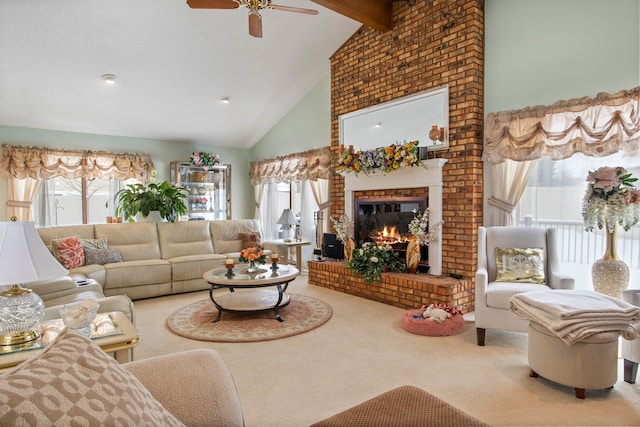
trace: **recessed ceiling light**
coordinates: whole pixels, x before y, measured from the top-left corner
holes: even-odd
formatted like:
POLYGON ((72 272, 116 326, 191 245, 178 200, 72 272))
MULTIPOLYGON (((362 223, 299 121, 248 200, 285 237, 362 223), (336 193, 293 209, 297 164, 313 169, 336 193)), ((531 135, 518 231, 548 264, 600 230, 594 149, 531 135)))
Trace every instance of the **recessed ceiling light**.
POLYGON ((220 100, 221 103, 225 104, 229 104, 231 99, 230 96, 223 96, 220 100))
POLYGON ((115 84, 117 80, 117 76, 112 74, 105 74, 101 76, 102 81, 106 84, 113 85, 115 84))

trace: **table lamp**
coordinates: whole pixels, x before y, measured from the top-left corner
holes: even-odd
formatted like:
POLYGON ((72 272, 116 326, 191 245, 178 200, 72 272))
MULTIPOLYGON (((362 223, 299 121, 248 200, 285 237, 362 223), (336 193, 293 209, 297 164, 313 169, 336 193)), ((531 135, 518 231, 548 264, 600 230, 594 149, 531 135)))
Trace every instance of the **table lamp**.
POLYGON ((0 285, 12 285, 10 289, 0 292, 0 346, 22 346, 38 338, 39 334, 38 328, 44 316, 44 304, 40 296, 31 290, 21 287, 20 284, 58 278, 65 275, 69 272, 56 260, 44 244, 37 231, 33 222, 0 222, 0 285))
POLYGON ((297 223, 294 216, 292 210, 287 208, 288 209, 284 209, 280 217, 277 222, 277 224, 285 225, 289 226, 283 231, 283 239, 286 243, 292 241, 295 232, 291 227, 292 225, 296 225, 297 223))

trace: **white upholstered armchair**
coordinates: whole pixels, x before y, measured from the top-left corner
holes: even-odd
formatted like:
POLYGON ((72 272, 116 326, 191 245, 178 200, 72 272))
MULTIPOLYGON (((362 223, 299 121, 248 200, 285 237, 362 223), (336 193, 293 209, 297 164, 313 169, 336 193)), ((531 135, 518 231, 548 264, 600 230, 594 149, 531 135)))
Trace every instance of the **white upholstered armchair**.
POLYGON ((574 289, 574 279, 559 272, 559 260, 556 243, 556 230, 526 227, 478 227, 478 263, 475 280, 475 318, 478 346, 484 346, 486 329, 499 329, 520 332, 527 332, 529 322, 515 316, 509 309, 509 300, 514 294, 545 289, 574 289), (516 254, 510 249, 543 249, 532 252, 542 253, 541 260, 531 256, 532 251, 516 254), (536 274, 524 270, 520 276, 516 273, 527 268, 522 265, 527 263, 531 266, 535 266, 536 274), (497 264, 495 255, 498 247, 502 253, 497 264), (536 281, 544 283, 530 283, 530 281, 536 281))

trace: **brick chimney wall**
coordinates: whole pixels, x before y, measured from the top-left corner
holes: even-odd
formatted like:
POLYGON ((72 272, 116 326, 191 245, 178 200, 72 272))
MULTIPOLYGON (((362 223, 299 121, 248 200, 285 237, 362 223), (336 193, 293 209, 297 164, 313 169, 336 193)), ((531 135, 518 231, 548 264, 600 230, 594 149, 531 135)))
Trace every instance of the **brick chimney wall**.
MULTIPOLYGON (((331 115, 332 121, 331 144, 333 155, 337 154, 339 142, 339 115, 449 84, 449 149, 436 152, 436 156, 448 159, 443 171, 443 261, 442 266, 443 274, 456 273, 470 280, 474 277, 477 259, 477 228, 483 221, 483 164, 481 158, 483 148, 484 94, 484 2, 480 0, 411 0, 393 2, 393 30, 385 33, 363 26, 331 57, 331 115)), ((344 178, 333 173, 330 184, 332 205, 331 214, 335 219, 344 213, 344 178)), ((389 196, 397 195, 397 191, 388 190, 389 196)), ((375 196, 384 197, 388 196, 377 191, 375 196)))

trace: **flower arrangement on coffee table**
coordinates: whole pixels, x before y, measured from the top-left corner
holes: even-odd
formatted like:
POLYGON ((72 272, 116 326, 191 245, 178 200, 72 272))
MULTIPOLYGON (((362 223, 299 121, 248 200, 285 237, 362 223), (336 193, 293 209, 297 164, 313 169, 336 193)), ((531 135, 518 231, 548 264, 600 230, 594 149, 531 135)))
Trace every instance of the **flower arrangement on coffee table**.
POLYGON ((241 250, 240 253, 239 260, 240 262, 249 263, 249 267, 247 269, 247 273, 256 272, 258 269, 258 264, 266 264, 266 257, 262 248, 260 247, 249 247, 241 250))

